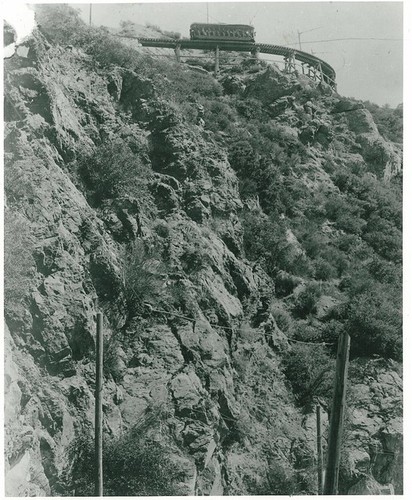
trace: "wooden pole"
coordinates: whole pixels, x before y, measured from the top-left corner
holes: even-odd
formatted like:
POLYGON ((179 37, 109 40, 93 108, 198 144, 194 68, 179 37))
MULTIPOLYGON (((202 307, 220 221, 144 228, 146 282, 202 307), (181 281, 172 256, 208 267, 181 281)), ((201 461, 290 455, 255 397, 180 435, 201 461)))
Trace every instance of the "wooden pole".
POLYGON ((301 35, 302 33, 298 31, 297 33, 298 33, 299 49, 300 50, 302 50, 301 43, 301 35))
POLYGON ((321 408, 319 402, 316 406, 317 430, 317 461, 318 483, 318 494, 321 495, 323 494, 323 461, 322 438, 321 415, 321 408))
POLYGON ((296 69, 296 65, 295 52, 293 52, 292 55, 292 63, 293 71, 297 70, 296 69))
POLYGON ((320 63, 319 62, 318 67, 320 75, 320 79, 323 84, 324 81, 324 76, 322 67, 320 63))
POLYGON ((96 372, 95 395, 95 475, 95 496, 103 496, 103 471, 102 448, 102 393, 103 371, 103 316, 101 312, 98 312, 96 322, 96 372))
POLYGON ((89 26, 91 26, 92 20, 92 4, 90 4, 89 9, 89 26))
POLYGON ((343 425, 347 379, 347 374, 349 361, 350 339, 349 333, 340 334, 336 362, 335 385, 333 403, 330 421, 327 458, 327 462, 324 491, 324 495, 338 495, 338 482, 340 459, 340 451, 343 429, 343 425))
POLYGON ((257 47, 252 51, 251 55, 252 53, 252 55, 255 59, 259 59, 260 55, 260 49, 261 48, 257 47))
POLYGON ((216 46, 215 55, 215 72, 214 70, 215 79, 218 75, 219 71, 219 48, 220 47, 216 46))
POLYGON ((181 48, 180 44, 177 44, 175 48, 175 54, 177 62, 180 63, 181 61, 181 48))

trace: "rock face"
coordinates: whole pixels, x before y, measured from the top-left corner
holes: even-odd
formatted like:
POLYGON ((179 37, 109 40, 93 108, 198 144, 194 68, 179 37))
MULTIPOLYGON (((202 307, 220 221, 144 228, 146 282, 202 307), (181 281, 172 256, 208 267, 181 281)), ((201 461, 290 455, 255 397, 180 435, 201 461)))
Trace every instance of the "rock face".
POLYGON ((394 364, 381 359, 366 361, 358 360, 351 368, 352 372, 351 383, 348 398, 349 410, 347 416, 348 434, 344 452, 347 456, 350 472, 350 480, 356 483, 347 490, 348 494, 384 494, 381 485, 392 484, 395 494, 401 494, 403 479, 402 466, 403 456, 402 419, 402 382, 398 367, 394 364), (377 489, 378 493, 369 492, 377 489))
MULTIPOLYGON (((190 126, 155 94, 155 85, 134 72, 115 68, 110 72, 94 69, 89 58, 80 51, 51 46, 37 32, 31 41, 33 59, 24 61, 16 54, 6 67, 6 169, 8 204, 6 219, 17 211, 23 218, 32 238, 30 275, 22 301, 6 308, 5 420, 6 490, 9 496, 41 496, 68 494, 63 479, 71 460, 67 451, 79 435, 93 435, 93 407, 95 316, 98 309, 103 311, 105 344, 104 433, 119 438, 157 407, 165 443, 173 443, 172 459, 181 469, 181 495, 268 494, 277 490, 267 479, 271 474, 285 485, 297 473, 308 492, 317 492, 308 477, 314 477, 315 447, 314 429, 298 407, 281 369, 281 354, 289 349, 289 340, 271 315, 255 320, 269 281, 264 272, 243 258, 242 228, 239 218, 243 205, 240 200, 237 177, 223 151, 200 125, 190 126), (108 200, 96 208, 74 167, 77 158, 104 144, 114 134, 138 141, 152 171, 148 189, 153 201, 152 212, 131 195, 108 200), (123 263, 126 245, 141 240, 149 249, 157 247, 168 264, 144 310, 130 316, 123 263)), ((401 383, 397 366, 373 361, 359 366, 351 387, 345 488, 348 493, 376 494, 384 485, 393 484, 395 493, 401 493, 402 428, 401 413, 401 383)), ((280 99, 295 91, 304 91, 306 83, 293 80, 275 70, 266 70, 245 82, 234 80, 226 83, 231 93, 247 92, 273 107, 274 118, 283 120, 282 141, 298 141, 298 134, 289 127, 294 120, 285 112, 294 102, 280 99)), ((366 110, 359 109, 356 120, 344 117, 367 162, 379 156, 379 169, 395 159, 396 154, 376 139, 377 131, 366 110)), ((308 127, 305 142, 325 146, 338 124, 326 121, 324 110, 313 105, 318 114, 316 121, 301 109, 308 127)), ((309 189, 320 176, 316 158, 306 180, 309 189)), ((302 252, 292 232, 288 236, 297 256, 302 252)), ((155 257, 148 264, 156 266, 155 257)))

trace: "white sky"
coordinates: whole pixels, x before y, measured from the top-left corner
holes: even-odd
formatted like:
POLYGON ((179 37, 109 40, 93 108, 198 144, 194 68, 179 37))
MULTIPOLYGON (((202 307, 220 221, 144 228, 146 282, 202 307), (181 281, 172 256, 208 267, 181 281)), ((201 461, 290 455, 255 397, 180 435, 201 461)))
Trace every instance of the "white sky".
MULTIPOLYGON (((381 105, 387 103, 394 107, 402 101, 402 65, 403 11, 402 2, 208 2, 209 22, 254 24, 257 34, 257 41, 291 46, 299 48, 297 31, 303 32, 301 36, 302 50, 314 53, 332 65, 337 73, 338 92, 344 95, 372 101, 381 105), (322 42, 315 41, 339 38, 381 38, 398 40, 349 40, 322 42)), ((207 22, 207 3, 181 3, 169 2, 167 3, 119 3, 93 4, 92 13, 93 24, 118 27, 121 20, 129 20, 138 24, 153 23, 166 30, 178 31, 184 36, 189 36, 189 25, 196 21, 207 22)), ((89 14, 89 4, 70 4, 81 9, 83 19, 88 22, 89 14)))

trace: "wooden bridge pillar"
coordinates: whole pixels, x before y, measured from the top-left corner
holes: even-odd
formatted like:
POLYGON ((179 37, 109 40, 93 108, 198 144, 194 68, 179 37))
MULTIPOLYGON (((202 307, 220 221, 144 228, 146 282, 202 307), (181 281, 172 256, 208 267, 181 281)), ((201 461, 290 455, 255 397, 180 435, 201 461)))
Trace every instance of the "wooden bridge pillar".
POLYGON ((296 66, 295 53, 293 52, 284 57, 285 65, 285 72, 287 73, 291 73, 296 70, 296 66))
POLYGON ((181 48, 180 44, 177 44, 175 47, 174 51, 175 53, 177 62, 180 63, 181 61, 181 48))
POLYGON ((291 57, 292 61, 291 61, 292 63, 292 71, 295 71, 296 69, 296 63, 295 56, 295 52, 292 53, 292 59, 291 57))
POLYGON ((255 47, 251 52, 251 54, 254 58, 259 59, 260 55, 260 49, 259 47, 255 47))
POLYGON ((215 66, 214 75, 216 79, 219 73, 219 48, 220 47, 216 46, 215 53, 215 66))
POLYGON ((318 65, 319 76, 322 83, 324 82, 324 76, 321 64, 319 62, 318 65))
POLYGON ((290 60, 289 56, 285 56, 284 59, 285 66, 284 69, 286 73, 289 73, 290 71, 290 60))

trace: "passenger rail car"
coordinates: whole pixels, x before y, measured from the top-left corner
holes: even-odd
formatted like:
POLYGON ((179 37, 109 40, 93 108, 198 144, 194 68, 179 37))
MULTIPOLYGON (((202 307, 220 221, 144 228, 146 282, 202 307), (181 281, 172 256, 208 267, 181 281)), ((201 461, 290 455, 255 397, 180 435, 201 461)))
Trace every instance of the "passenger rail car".
POLYGON ((253 26, 237 24, 215 24, 193 23, 190 28, 190 40, 212 40, 227 41, 250 42, 255 42, 255 31, 253 26))

